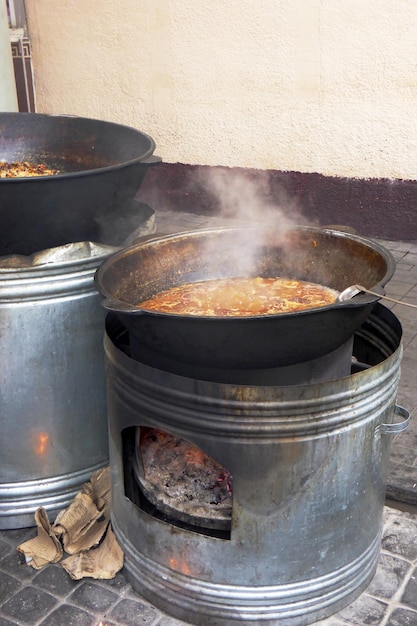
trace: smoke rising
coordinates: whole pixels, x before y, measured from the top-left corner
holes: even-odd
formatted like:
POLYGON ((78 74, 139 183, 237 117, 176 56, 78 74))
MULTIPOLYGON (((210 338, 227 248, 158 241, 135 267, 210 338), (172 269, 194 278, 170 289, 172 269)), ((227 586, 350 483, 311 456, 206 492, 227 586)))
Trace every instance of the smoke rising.
POLYGON ((284 231, 299 225, 303 220, 299 208, 295 199, 290 197, 282 187, 272 186, 269 172, 259 171, 236 172, 225 168, 200 170, 197 176, 197 182, 213 199, 215 204, 218 208, 218 215, 226 219, 234 219, 247 224, 251 223, 263 225, 284 231))
MULTIPOLYGON (((220 274, 218 259, 227 257, 228 264, 235 267, 236 275, 247 275, 257 256, 258 251, 268 243, 275 246, 286 246, 288 234, 297 226, 308 225, 296 198, 289 195, 277 176, 266 171, 249 169, 202 166, 171 167, 162 165, 159 176, 152 178, 153 172, 148 173, 150 184, 143 184, 137 197, 155 209, 156 233, 193 231, 200 228, 228 227, 240 227, 233 236, 233 242, 229 237, 227 255, 225 248, 225 238, 219 237, 219 246, 216 248, 216 237, 210 237, 206 248, 202 253, 206 266, 217 264, 213 273, 220 274), (203 224, 207 216, 207 227, 203 224), (194 217, 201 216, 201 220, 194 217)), ((225 266, 224 275, 228 274, 225 266)))
MULTIPOLYGON (((217 207, 216 215, 230 225, 245 226, 244 230, 237 231, 234 239, 233 250, 227 250, 227 261, 236 267, 239 274, 244 275, 253 272, 259 250, 268 245, 278 246, 285 250, 291 243, 288 237, 296 226, 305 225, 306 220, 302 216, 296 199, 290 197, 284 189, 276 186, 272 189, 270 176, 268 172, 257 171, 237 172, 224 168, 200 170, 197 177, 197 183, 212 199, 213 204, 217 207)), ((206 252, 208 258, 212 255, 225 254, 225 249, 215 249, 213 240, 206 252)))

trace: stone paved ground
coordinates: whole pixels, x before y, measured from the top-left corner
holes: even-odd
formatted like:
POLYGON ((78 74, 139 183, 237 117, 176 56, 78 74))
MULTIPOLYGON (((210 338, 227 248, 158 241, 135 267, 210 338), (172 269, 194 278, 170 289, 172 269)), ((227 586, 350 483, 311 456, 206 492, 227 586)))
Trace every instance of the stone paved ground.
MULTIPOLYGON (((98 581, 87 579, 76 582, 71 580, 59 564, 48 566, 38 572, 20 562, 15 548, 22 542, 34 536, 34 529, 0 531, 0 626, 150 626, 180 626, 183 622, 165 615, 135 594, 122 571, 111 581, 98 581)), ((336 615, 321 622, 319 626, 417 626, 417 509, 413 505, 417 504, 417 421, 412 419, 410 430, 394 438, 388 477, 388 494, 396 499, 396 506, 410 509, 404 512, 387 505, 384 510, 384 530, 377 573, 367 590, 351 605, 336 615)), ((388 303, 403 324, 404 353, 398 402, 415 414, 417 405, 416 365, 417 359, 417 310, 400 305, 388 303)), ((396 257, 397 267, 394 278, 388 286, 387 295, 417 304, 417 245, 399 242, 385 242, 396 257)), ((199 216, 178 214, 175 218, 162 216, 158 230, 167 232, 212 224, 211 219, 204 220, 199 216)))
MULTIPOLYGON (((388 483, 387 492, 390 497, 401 502, 417 505, 417 392, 416 388, 417 382, 417 309, 401 305, 384 302, 392 310, 402 323, 404 352, 401 364, 401 376, 397 401, 410 411, 411 419, 410 427, 403 437, 398 437, 394 439, 392 447, 388 475, 388 483)), ((387 286, 387 295, 405 302, 417 305, 417 244, 384 241, 385 246, 392 251, 397 263, 394 277, 387 286)))
MULTIPOLYGON (((87 579, 74 582, 59 564, 48 566, 38 571, 20 563, 16 551, 16 546, 33 535, 33 529, 0 531, 0 626, 122 626, 180 626, 183 622, 165 615, 138 596, 127 581, 123 571, 110 581, 98 581, 87 579)), ((315 624, 322 626, 417 626, 417 515, 385 507, 384 514, 384 530, 379 564, 376 575, 367 590, 356 601, 333 617, 315 624)))

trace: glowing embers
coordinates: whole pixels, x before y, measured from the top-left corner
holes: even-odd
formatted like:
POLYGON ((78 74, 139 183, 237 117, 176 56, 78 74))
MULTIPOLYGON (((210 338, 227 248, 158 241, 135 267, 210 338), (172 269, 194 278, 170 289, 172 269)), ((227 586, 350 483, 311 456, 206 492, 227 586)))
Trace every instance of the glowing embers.
POLYGON ((228 469, 193 444, 159 429, 138 426, 135 433, 135 445, 133 459, 133 475, 140 492, 139 505, 148 512, 173 524, 203 533, 229 538, 231 525, 233 478, 228 469))

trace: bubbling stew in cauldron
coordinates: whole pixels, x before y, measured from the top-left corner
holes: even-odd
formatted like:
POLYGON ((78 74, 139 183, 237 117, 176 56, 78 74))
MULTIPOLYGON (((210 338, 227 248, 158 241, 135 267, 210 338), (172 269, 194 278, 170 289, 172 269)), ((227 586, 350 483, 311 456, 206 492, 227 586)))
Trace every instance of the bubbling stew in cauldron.
POLYGON ((325 286, 300 280, 281 278, 264 278, 260 277, 248 278, 233 277, 229 278, 207 280, 180 285, 160 292, 137 305, 139 308, 154 312, 184 315, 219 317, 242 317, 266 315, 273 315, 294 312, 333 304, 337 300, 338 292, 325 286))

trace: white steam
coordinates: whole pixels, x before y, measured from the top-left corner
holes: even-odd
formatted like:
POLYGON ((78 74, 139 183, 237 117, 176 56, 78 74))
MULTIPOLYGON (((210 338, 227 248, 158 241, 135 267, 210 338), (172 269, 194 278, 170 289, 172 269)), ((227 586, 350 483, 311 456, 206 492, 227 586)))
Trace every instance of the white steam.
POLYGON ((198 175, 197 182, 206 193, 212 197, 218 209, 217 216, 225 220, 224 225, 237 226, 246 228, 236 232, 233 242, 233 250, 225 250, 220 239, 220 246, 216 248, 215 239, 210 239, 204 254, 205 258, 218 255, 224 255, 229 263, 235 267, 237 274, 243 275, 252 274, 260 248, 271 245, 286 249, 288 234, 306 220, 303 220, 296 201, 290 198, 283 188, 271 190, 271 180, 268 172, 253 171, 237 172, 224 168, 219 169, 201 170, 198 175))
POLYGON ((218 213, 220 217, 241 221, 246 224, 264 225, 283 232, 300 224, 302 220, 298 205, 294 198, 290 198, 283 188, 271 190, 271 178, 268 172, 258 171, 237 172, 224 168, 219 169, 201 170, 197 177, 198 184, 203 188, 205 192, 213 197, 218 207, 218 213))

